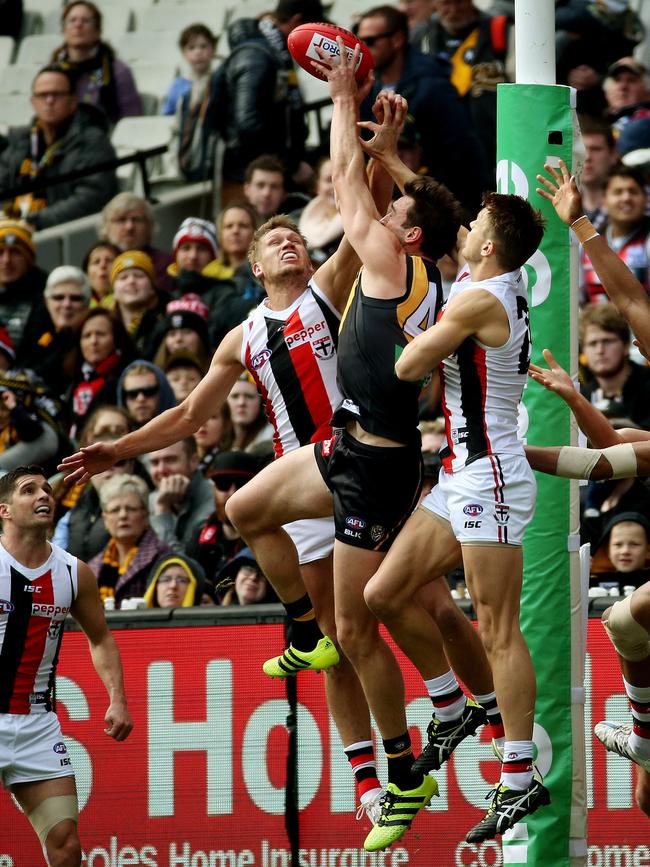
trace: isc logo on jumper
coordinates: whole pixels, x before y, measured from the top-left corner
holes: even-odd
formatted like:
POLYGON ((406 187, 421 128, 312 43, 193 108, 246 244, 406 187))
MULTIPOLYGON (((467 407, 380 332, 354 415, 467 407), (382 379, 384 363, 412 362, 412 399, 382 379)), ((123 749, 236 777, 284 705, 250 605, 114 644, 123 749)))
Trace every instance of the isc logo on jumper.
POLYGON ((478 504, 469 504, 463 507, 463 513, 468 516, 472 517, 476 517, 482 514, 483 510, 482 506, 478 504))

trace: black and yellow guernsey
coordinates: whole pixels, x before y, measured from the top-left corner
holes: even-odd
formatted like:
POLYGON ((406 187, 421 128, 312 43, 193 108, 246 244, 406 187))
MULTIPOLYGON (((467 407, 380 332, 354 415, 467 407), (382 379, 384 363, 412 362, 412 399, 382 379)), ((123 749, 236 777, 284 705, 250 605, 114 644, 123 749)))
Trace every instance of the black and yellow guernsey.
POLYGON ((406 256, 406 289, 402 296, 390 299, 378 299, 365 295, 362 288, 363 268, 359 271, 342 318, 339 334, 337 378, 342 400, 335 412, 332 423, 334 427, 344 427, 349 420, 357 421, 365 431, 406 445, 420 442, 418 419, 418 400, 422 383, 400 381, 394 371, 396 361, 406 345, 416 336, 434 324, 443 302, 440 272, 435 264, 416 256, 406 256))

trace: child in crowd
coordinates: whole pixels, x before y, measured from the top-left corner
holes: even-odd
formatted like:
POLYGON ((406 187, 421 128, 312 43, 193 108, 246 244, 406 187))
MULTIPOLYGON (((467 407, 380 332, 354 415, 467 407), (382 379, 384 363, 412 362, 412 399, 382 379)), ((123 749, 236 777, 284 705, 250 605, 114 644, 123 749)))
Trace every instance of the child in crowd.
POLYGON ((621 593, 624 587, 638 587, 650 580, 650 571, 648 564, 650 533, 650 522, 642 513, 629 511, 616 513, 606 525, 599 544, 595 551, 592 562, 591 584, 616 583, 621 593))

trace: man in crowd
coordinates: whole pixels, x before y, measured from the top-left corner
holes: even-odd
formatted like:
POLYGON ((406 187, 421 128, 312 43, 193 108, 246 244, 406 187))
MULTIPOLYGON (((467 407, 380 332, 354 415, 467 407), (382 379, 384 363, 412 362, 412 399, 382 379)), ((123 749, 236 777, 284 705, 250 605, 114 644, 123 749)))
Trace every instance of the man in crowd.
POLYGON ((36 247, 32 237, 33 230, 30 224, 20 220, 0 219, 0 319, 5 325, 14 346, 19 346, 24 336, 24 326, 35 304, 41 300, 46 282, 46 273, 35 264, 36 254, 36 247))
MULTIPOLYGON (((0 200, 6 200, 6 191, 42 181, 51 181, 70 172, 88 169, 116 158, 108 136, 108 123, 102 111, 84 103, 78 104, 71 74, 58 66, 46 66, 33 79, 31 101, 34 112, 34 121, 30 127, 21 127, 10 130, 8 147, 0 154, 0 200)), ((14 197, 9 206, 12 214, 22 216, 36 229, 43 229, 98 212, 116 191, 115 171, 105 169, 74 180, 59 183, 14 197)))
POLYGON ((646 81, 647 69, 633 57, 622 57, 610 66, 603 88, 607 104, 607 115, 608 119, 619 133, 629 122, 650 115, 650 92, 646 81))
POLYGON ((255 209, 261 222, 280 212, 285 196, 285 187, 284 166, 278 158, 265 154, 252 161, 246 168, 243 191, 246 199, 255 209))
POLYGON ((81 867, 82 854, 77 827, 78 805, 73 768, 63 740, 60 724, 53 708, 53 690, 62 629, 68 611, 87 636, 93 664, 109 695, 109 705, 104 718, 104 733, 119 742, 127 738, 132 728, 125 693, 119 652, 105 620, 95 577, 86 564, 47 541, 55 506, 52 489, 39 466, 19 466, 0 479, 0 515, 4 531, 0 545, 0 596, 4 603, 0 637, 3 665, 0 679, 2 730, 0 734, 0 777, 16 799, 39 838, 48 864, 63 867, 81 867), (53 604, 37 604, 39 599, 53 604), (35 592, 24 593, 24 586, 35 592))
POLYGON ((214 509, 213 485, 197 470, 199 460, 195 441, 192 436, 181 441, 148 453, 147 458, 148 470, 155 488, 151 494, 149 503, 151 527, 160 540, 170 545, 174 550, 185 553, 196 533, 214 509))
POLYGON ((468 119, 458 94, 448 79, 447 68, 436 58, 425 55, 408 43, 408 23, 405 15, 394 7, 386 5, 376 7, 364 13, 357 26, 356 33, 369 47, 375 64, 375 82, 361 109, 362 121, 372 120, 372 104, 382 88, 394 90, 406 98, 419 135, 422 152, 422 165, 450 190, 473 214, 479 206, 482 191, 490 186, 487 173, 488 169, 476 134, 468 119))
POLYGON ((607 217, 606 211, 603 205, 603 196, 606 183, 609 173, 617 163, 619 159, 611 126, 603 121, 598 121, 588 116, 581 116, 580 121, 581 133, 585 149, 585 158, 581 178, 581 185, 585 210, 593 225, 600 230, 605 224, 607 217))

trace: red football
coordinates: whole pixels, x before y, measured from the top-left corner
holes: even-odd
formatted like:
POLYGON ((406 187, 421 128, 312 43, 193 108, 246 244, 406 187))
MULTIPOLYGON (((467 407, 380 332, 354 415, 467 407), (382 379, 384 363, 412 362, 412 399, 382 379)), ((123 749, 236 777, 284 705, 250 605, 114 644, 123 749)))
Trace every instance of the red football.
POLYGON ((342 37, 348 56, 352 55, 356 44, 360 44, 361 52, 355 76, 358 81, 365 79, 370 70, 375 66, 369 48, 350 31, 337 25, 328 23, 305 23, 292 30, 288 37, 288 48, 294 60, 303 68, 316 77, 326 80, 324 76, 310 64, 312 60, 318 61, 322 59, 315 49, 319 48, 327 54, 336 62, 339 55, 339 47, 336 41, 337 35, 342 37))

